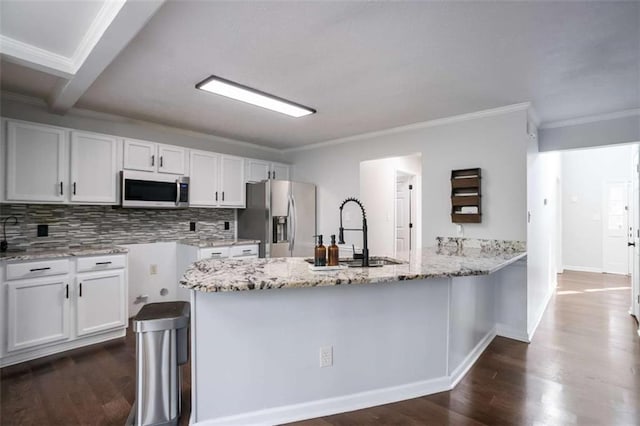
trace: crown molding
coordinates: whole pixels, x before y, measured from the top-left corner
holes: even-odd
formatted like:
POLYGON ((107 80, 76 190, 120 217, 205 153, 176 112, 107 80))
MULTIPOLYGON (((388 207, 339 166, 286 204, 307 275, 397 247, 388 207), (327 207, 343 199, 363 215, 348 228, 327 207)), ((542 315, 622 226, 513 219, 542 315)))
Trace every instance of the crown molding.
POLYGON ((33 69, 64 78, 68 78, 73 76, 75 72, 75 68, 71 59, 65 56, 57 54, 27 43, 22 42, 0 34, 0 51, 4 57, 8 60, 33 69))
MULTIPOLYGON (((273 153, 282 154, 282 150, 249 142, 229 138, 201 132, 166 125, 154 122, 130 118, 114 114, 107 113, 78 108, 71 108, 66 115, 113 122, 136 124, 148 128, 152 128, 192 137, 195 137, 236 146, 241 146, 245 147, 273 153)), ((34 106, 41 108, 49 114, 47 102, 42 99, 7 91, 0 91, 0 100, 6 100, 34 106)))
POLYGON ((320 142, 299 147, 288 148, 281 151, 287 153, 310 150, 319 148, 347 143, 370 138, 426 128, 451 124, 487 117, 499 115, 519 111, 531 110, 531 102, 526 102, 490 109, 484 110, 437 119, 376 131, 327 141, 320 142))
POLYGON ((125 4, 127 0, 108 0, 105 1, 78 45, 73 55, 69 59, 73 65, 74 74, 78 71, 91 52, 97 44, 125 4))
POLYGON ((546 123, 541 126, 541 129, 549 129, 570 126, 590 123, 595 122, 635 116, 640 116, 640 108, 636 109, 632 109, 597 115, 576 118, 565 120, 546 123))

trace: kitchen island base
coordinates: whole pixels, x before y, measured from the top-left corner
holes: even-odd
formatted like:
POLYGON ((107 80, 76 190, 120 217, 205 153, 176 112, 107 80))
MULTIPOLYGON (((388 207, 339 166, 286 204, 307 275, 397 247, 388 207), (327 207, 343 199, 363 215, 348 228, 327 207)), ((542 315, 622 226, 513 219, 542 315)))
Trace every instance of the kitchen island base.
POLYGON ((276 424, 334 414, 417 397, 448 390, 456 385, 497 334, 526 341, 526 260, 522 259, 488 275, 434 278, 420 280, 268 290, 212 293, 192 290, 192 423, 200 425, 229 424, 276 424), (320 349, 329 347, 332 351, 332 366, 321 367, 320 349))

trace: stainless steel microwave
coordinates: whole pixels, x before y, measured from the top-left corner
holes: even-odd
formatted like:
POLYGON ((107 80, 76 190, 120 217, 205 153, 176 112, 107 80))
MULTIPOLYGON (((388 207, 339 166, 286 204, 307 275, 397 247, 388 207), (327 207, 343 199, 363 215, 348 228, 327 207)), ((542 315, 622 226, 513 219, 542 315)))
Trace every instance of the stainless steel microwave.
POLYGON ((170 175, 165 176, 158 174, 146 172, 141 172, 121 171, 121 203, 122 207, 136 208, 187 208, 189 205, 189 177, 170 175))

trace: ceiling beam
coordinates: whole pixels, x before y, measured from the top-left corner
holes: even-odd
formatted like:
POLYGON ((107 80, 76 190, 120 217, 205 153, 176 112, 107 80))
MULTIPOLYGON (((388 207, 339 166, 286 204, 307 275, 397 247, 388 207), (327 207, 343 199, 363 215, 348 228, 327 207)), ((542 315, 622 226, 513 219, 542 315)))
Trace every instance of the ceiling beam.
POLYGON ((53 112, 64 114, 71 108, 106 68, 146 24, 164 2, 164 0, 152 0, 148 1, 128 1, 120 3, 118 9, 113 16, 109 16, 109 12, 113 13, 115 9, 107 10, 103 22, 109 21, 105 28, 100 31, 100 35, 92 40, 85 38, 78 53, 81 57, 77 58, 77 69, 72 77, 60 80, 48 100, 49 107, 53 112))

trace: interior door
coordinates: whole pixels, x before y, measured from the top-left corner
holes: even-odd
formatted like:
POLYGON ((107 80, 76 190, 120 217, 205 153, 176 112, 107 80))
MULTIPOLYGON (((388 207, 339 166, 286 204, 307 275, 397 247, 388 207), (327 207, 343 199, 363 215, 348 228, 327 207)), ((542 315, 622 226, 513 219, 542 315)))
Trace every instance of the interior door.
MULTIPOLYGON (((316 229, 316 185, 295 182, 291 182, 291 199, 293 211, 292 217, 293 223, 291 224, 292 234, 292 256, 297 257, 311 257, 314 253, 316 229)), ((330 241, 329 236, 326 236, 326 242, 330 241)))
POLYGON ((395 257, 399 257, 406 256, 409 250, 409 239, 410 233, 409 222, 409 207, 408 180, 408 176, 400 172, 396 172, 395 211, 395 257))
POLYGON ((621 274, 628 275, 628 251, 627 247, 628 237, 628 182, 605 182, 603 230, 603 271, 607 273, 621 274))
POLYGON ((633 202, 632 217, 631 237, 629 242, 633 242, 632 273, 632 312, 639 321, 640 319, 640 158, 639 154, 640 150, 638 145, 634 146, 633 163, 632 198, 633 202))

